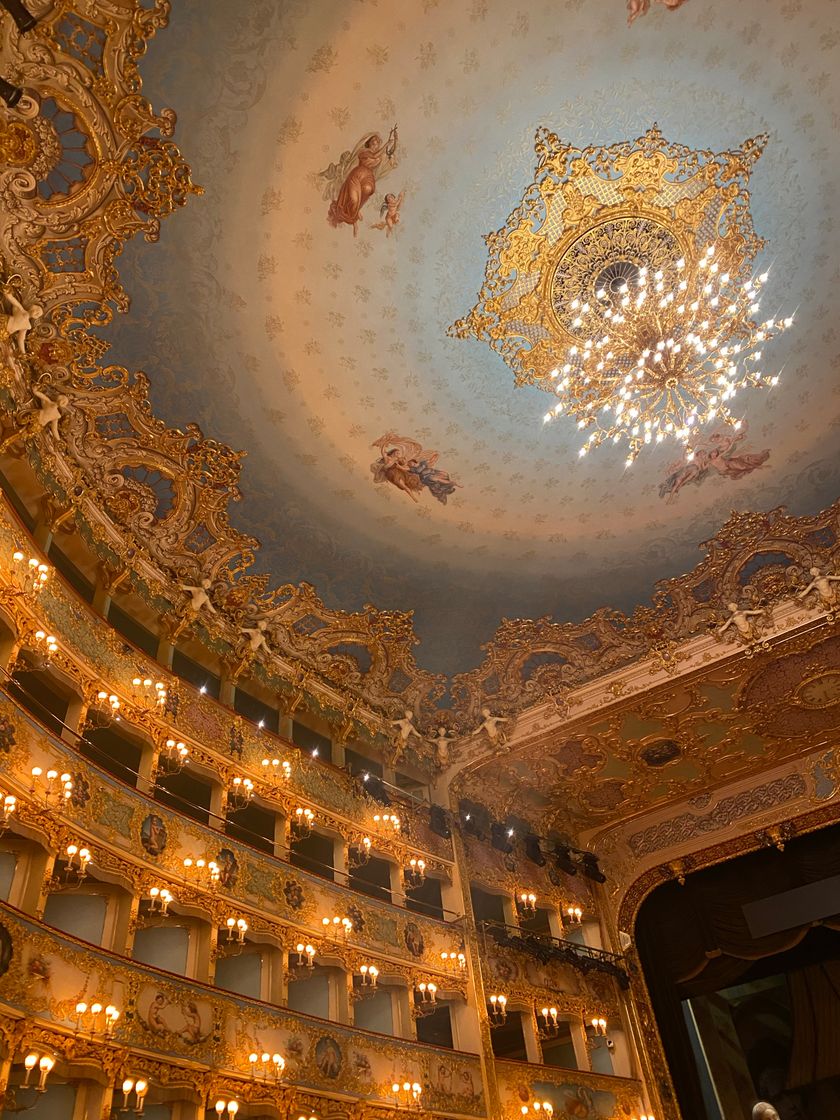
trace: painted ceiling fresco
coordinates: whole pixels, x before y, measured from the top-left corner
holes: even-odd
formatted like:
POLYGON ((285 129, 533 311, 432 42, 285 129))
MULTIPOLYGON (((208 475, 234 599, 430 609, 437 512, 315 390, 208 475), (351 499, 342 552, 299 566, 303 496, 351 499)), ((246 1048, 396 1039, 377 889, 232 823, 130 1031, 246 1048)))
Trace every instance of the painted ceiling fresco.
POLYGON ((552 616, 576 621, 603 605, 628 609, 649 598, 655 579, 679 574, 699 562, 698 544, 720 528, 731 509, 767 509, 784 502, 795 513, 814 512, 840 492, 836 226, 837 128, 840 99, 840 2, 690 0, 671 12, 658 3, 628 28, 624 0, 535 0, 530 3, 344 0, 179 1, 143 63, 145 95, 178 111, 177 139, 205 193, 166 225, 157 248, 131 245, 120 267, 133 307, 109 332, 113 359, 148 372, 156 411, 170 423, 198 422, 207 434, 247 450, 236 522, 264 542, 256 563, 280 581, 309 580, 330 606, 415 609, 419 664, 449 673, 472 667, 502 617, 552 616), (752 211, 771 269, 769 304, 797 314, 795 327, 773 345, 783 381, 771 393, 744 396, 746 426, 737 439, 709 430, 703 468, 687 470, 674 446, 655 447, 626 472, 617 447, 579 460, 579 434, 571 421, 542 426, 546 396, 535 387, 514 388, 509 369, 484 343, 449 337, 446 329, 473 304, 485 271, 485 234, 500 227, 533 176, 535 129, 546 126, 579 146, 635 138, 655 123, 675 142, 722 151, 766 131, 769 142, 751 180, 752 211))

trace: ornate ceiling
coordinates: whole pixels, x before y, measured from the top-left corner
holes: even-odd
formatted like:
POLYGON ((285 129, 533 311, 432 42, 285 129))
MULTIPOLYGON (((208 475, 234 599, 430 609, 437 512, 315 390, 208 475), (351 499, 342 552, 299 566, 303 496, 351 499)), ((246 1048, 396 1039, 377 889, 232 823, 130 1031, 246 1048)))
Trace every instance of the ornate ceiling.
POLYGON ((659 5, 628 29, 623 0, 529 4, 406 2, 394 10, 372 2, 227 4, 182 0, 143 61, 144 95, 177 109, 177 141, 205 192, 168 223, 153 251, 137 240, 126 248, 119 267, 133 306, 108 329, 112 360, 147 371, 155 411, 171 425, 198 421, 207 435, 247 450, 234 523, 263 542, 256 564, 279 582, 309 580, 329 606, 415 609, 419 664, 450 673, 473 666, 502 617, 554 615, 559 621, 580 619, 600 606, 631 607, 649 599, 655 579, 678 575, 698 563, 698 543, 719 531, 731 509, 767 509, 784 502, 798 515, 828 505, 839 493, 837 335, 830 321, 838 268, 826 246, 834 230, 835 131, 840 80, 837 4, 693 1, 670 13, 659 5), (674 141, 721 152, 765 131, 770 139, 751 179, 752 215, 773 266, 768 299, 798 312, 795 327, 774 347, 787 372, 777 390, 749 399, 747 432, 733 448, 710 435, 708 466, 699 478, 679 473, 673 447, 644 454, 626 475, 619 449, 578 460, 580 438, 571 422, 542 427, 545 396, 533 386, 514 389, 509 369, 484 343, 448 337, 446 328, 470 308, 484 278, 485 234, 500 227, 534 175, 534 134, 540 125, 581 146, 637 137, 655 122, 674 141), (399 490, 388 475, 388 451, 396 447, 420 463, 415 491, 399 490), (356 193, 338 187, 357 164, 356 193))

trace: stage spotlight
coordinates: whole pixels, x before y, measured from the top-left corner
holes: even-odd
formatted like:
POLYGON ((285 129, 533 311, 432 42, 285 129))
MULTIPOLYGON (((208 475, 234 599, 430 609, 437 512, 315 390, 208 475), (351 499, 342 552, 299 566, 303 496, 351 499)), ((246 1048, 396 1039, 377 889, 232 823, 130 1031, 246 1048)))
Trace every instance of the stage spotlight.
POLYGON ((514 846, 511 833, 507 826, 499 822, 493 822, 491 826, 491 844, 493 848, 504 853, 509 853, 513 851, 514 846))
POLYGON ((584 852, 581 859, 581 867, 585 876, 599 883, 604 883, 607 881, 606 876, 601 871, 598 864, 598 858, 594 853, 584 852))
POLYGON ((440 805, 432 804, 430 810, 430 829, 437 835, 445 839, 451 838, 451 832, 450 817, 448 811, 440 805))
POLYGON ((28 10, 20 0, 0 0, 0 4, 12 17, 20 33, 22 34, 27 32, 34 28, 37 22, 37 18, 33 15, 28 10))
POLYGON ((12 108, 16 106, 21 99, 24 93, 23 89, 10 83, 6 80, 0 77, 0 97, 5 103, 8 108, 12 108))
POLYGON ((524 848, 526 857, 532 862, 541 867, 546 864, 546 859, 541 850, 539 837, 534 834, 528 834, 524 839, 524 848))
POLYGON ((576 875, 578 867, 571 854, 571 849, 566 845, 556 844, 554 852, 557 867, 568 875, 576 875))
POLYGON ((459 809, 460 824, 464 832, 474 836, 480 840, 485 840, 490 832, 491 820, 489 812, 485 807, 465 799, 460 802, 459 809))

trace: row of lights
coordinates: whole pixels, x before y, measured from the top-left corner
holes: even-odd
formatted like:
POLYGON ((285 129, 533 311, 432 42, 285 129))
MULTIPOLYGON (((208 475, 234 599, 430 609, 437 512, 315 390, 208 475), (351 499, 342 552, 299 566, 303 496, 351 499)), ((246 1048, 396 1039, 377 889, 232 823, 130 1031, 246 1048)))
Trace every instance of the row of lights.
POLYGON ((15 551, 12 558, 13 562, 12 573, 21 590, 26 593, 39 594, 49 580, 50 572, 50 566, 36 558, 32 557, 27 560, 23 552, 15 551))
POLYGON ((60 773, 57 769, 51 768, 45 772, 41 766, 33 766, 31 770, 31 779, 29 791, 30 795, 34 795, 39 791, 39 787, 43 787, 41 791, 44 801, 48 804, 54 796, 59 796, 65 801, 71 799, 73 788, 73 782, 71 774, 67 772, 60 773))
POLYGON ((102 1033, 105 1037, 110 1037, 120 1016, 120 1010, 112 1004, 105 1005, 100 1000, 96 1000, 90 1004, 85 1001, 78 1001, 75 1006, 75 1030, 92 1034, 102 1033))

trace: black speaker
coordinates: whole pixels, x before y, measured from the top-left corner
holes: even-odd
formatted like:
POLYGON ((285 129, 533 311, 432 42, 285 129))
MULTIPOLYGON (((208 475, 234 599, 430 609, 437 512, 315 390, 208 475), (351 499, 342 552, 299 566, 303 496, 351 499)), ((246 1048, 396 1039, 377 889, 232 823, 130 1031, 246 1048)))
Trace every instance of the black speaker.
POLYGON ((568 875, 576 875, 578 867, 571 855, 571 850, 567 845, 556 844, 554 853, 557 867, 568 875))
POLYGON ((486 839, 491 830, 491 820, 489 812, 485 807, 465 799, 459 803, 459 817, 462 830, 466 833, 473 836, 482 841, 486 839))
POLYGON ((6 104, 8 108, 12 108, 17 105, 23 95, 23 89, 12 84, 0 76, 0 97, 6 104))
POLYGON ((391 800, 385 788, 383 781, 378 776, 371 774, 366 774, 362 781, 363 788, 370 796, 380 804, 387 806, 391 804, 391 800))
POLYGON ((606 877, 601 871, 598 864, 598 857, 593 853, 583 852, 581 862, 581 867, 585 876, 596 882, 603 883, 607 881, 606 877))
POLYGON ((504 853, 508 853, 512 852, 514 846, 511 838, 507 826, 499 822, 493 822, 491 826, 491 844, 493 848, 504 853))
POLYGON ((541 867, 546 864, 546 859, 541 850, 539 837, 534 834, 527 834, 524 839, 524 849, 526 857, 532 862, 541 867))
POLYGON ((433 832, 442 838, 447 839, 451 838, 451 833, 450 816, 447 810, 441 806, 433 803, 430 808, 430 827, 433 832))

